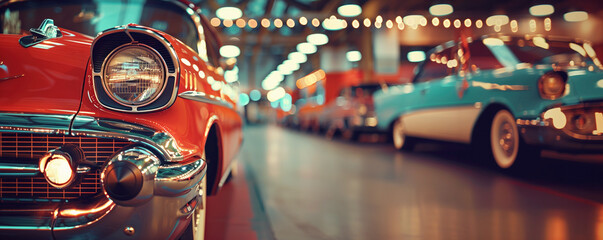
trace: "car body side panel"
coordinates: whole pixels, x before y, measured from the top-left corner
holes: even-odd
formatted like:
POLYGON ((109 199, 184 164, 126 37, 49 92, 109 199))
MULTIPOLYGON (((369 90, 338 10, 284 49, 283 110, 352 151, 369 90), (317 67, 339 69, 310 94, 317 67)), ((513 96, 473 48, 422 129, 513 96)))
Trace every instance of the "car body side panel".
MULTIPOLYGON (((568 71, 569 79, 568 84, 569 88, 568 95, 575 96, 581 101, 590 101, 597 100, 601 101, 603 98, 603 71, 592 72, 584 70, 575 70, 573 71, 568 71)), ((565 105, 570 103, 564 100, 565 105)))
MULTIPOLYGON (((193 100, 190 104, 193 104, 192 112, 198 112, 193 116, 201 116, 205 119, 215 119, 214 122, 206 122, 198 126, 203 128, 205 138, 212 123, 218 124, 224 163, 220 164, 221 170, 217 177, 218 181, 228 169, 231 162, 236 156, 242 142, 242 118, 236 110, 236 103, 238 96, 237 90, 235 89, 224 80, 222 69, 201 60, 197 53, 184 44, 174 44, 179 56, 181 74, 178 93, 195 92, 203 95, 210 104, 193 100)), ((166 34, 165 37, 172 42, 180 41, 166 34)), ((179 97, 177 101, 186 100, 179 97)))
POLYGON ((419 110, 402 116, 403 124, 405 128, 405 133, 409 136, 421 137, 422 138, 437 139, 455 142, 470 143, 472 129, 477 118, 480 112, 480 109, 473 106, 459 106, 457 107, 436 108, 424 110, 419 110))
POLYGON ((401 114, 412 111, 409 103, 416 102, 418 95, 414 94, 415 90, 415 85, 411 84, 402 84, 404 85, 393 86, 386 90, 377 91, 374 95, 374 104, 378 121, 377 128, 383 131, 388 131, 391 126, 398 118, 401 114))
POLYGON ((564 96, 555 100, 548 100, 540 97, 538 87, 538 79, 545 73, 552 70, 551 68, 526 68, 528 69, 483 71, 482 73, 472 75, 469 79, 469 84, 472 86, 467 90, 466 95, 471 101, 477 102, 481 102, 484 107, 493 103, 500 103, 507 107, 516 118, 527 119, 534 119, 540 116, 541 113, 554 106, 561 105, 572 105, 580 103, 584 101, 600 100, 603 96, 603 87, 597 87, 597 80, 603 78, 603 73, 599 72, 590 72, 584 75, 576 76, 572 72, 576 71, 581 72, 585 70, 569 70, 570 75, 566 87, 566 92, 564 96))

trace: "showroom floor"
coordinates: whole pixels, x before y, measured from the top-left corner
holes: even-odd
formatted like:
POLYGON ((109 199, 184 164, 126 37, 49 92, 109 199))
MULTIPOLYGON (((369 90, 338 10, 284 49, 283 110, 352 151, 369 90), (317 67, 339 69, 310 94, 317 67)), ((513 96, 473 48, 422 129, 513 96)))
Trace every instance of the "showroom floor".
POLYGON ((236 178, 225 186, 219 196, 210 198, 208 217, 208 239, 464 239, 603 239, 603 165, 558 160, 545 158, 543 167, 527 172, 503 174, 491 169, 485 164, 477 164, 470 160, 470 150, 467 146, 427 143, 419 145, 413 153, 398 153, 386 143, 370 142, 367 137, 363 143, 352 143, 340 140, 328 140, 323 136, 299 132, 274 126, 246 126, 244 142, 236 178))

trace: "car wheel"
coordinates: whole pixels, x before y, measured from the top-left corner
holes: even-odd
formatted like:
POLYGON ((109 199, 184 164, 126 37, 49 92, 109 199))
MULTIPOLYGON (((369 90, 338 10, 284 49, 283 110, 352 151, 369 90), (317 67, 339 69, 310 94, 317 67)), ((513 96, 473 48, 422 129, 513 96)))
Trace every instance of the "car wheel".
POLYGON ((414 141, 404 134, 404 127, 402 122, 399 118, 394 124, 392 128, 392 139, 394 147, 398 150, 411 150, 414 146, 414 141))
MULTIPOLYGON (((204 239, 205 235, 205 231, 206 209, 207 209, 206 202, 206 197, 207 193, 206 189, 207 183, 207 174, 201 180, 199 192, 201 196, 200 199, 191 216, 191 221, 183 234, 180 239, 183 240, 200 240, 204 239)), ((205 159, 205 156, 202 157, 205 159)))
POLYGON ((516 166, 522 152, 520 148, 525 148, 521 142, 518 129, 513 115, 507 110, 499 110, 493 117, 490 130, 490 148, 492 156, 497 166, 503 169, 508 169, 514 166, 516 166))

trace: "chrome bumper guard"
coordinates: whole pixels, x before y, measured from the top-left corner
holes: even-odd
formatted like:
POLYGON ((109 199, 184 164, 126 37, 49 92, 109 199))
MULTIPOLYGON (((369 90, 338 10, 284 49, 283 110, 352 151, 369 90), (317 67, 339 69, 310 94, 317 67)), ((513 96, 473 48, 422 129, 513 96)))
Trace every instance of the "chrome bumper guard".
MULTIPOLYGON (((148 153, 161 155, 153 161, 132 162, 148 172, 147 185, 144 193, 149 194, 147 200, 130 202, 111 199, 107 193, 85 201, 29 199, 15 199, 9 203, 3 203, 0 209, 0 230, 3 236, 11 238, 51 239, 62 236, 74 236, 71 234, 97 234, 111 238, 124 238, 124 226, 146 225, 150 221, 154 222, 169 221, 175 225, 182 225, 180 220, 189 216, 191 212, 182 212, 180 208, 199 198, 198 187, 207 170, 205 159, 198 158, 188 160, 182 163, 183 157, 178 150, 175 140, 168 133, 158 132, 141 125, 114 120, 98 119, 90 117, 75 117, 70 129, 66 129, 74 116, 59 116, 7 113, 0 113, 0 132, 25 132, 29 133, 85 135, 91 137, 127 139, 138 144, 132 147, 153 150, 148 153), (160 210, 170 220, 153 218, 155 209, 162 206, 173 205, 178 207, 165 207, 160 210)), ((39 174, 37 165, 0 164, 0 177, 15 174, 34 175, 39 174)), ((164 234, 171 235, 172 229, 152 229, 154 230, 135 234, 140 239, 160 237, 164 234)), ((115 157, 108 161, 116 161, 115 157)))
MULTIPOLYGON (((86 202, 72 202, 38 201, 32 200, 28 202, 8 203, 10 204, 3 203, 0 212, 0 230, 39 230, 66 229, 77 228, 91 224, 99 220, 109 213, 117 204, 105 195, 103 195, 86 202)), ((178 197, 186 194, 192 192, 206 174, 206 164, 204 159, 199 159, 186 164, 171 164, 158 166, 154 180, 152 197, 156 196, 173 197, 178 197)), ((136 206, 137 204, 124 204, 136 206)), ((179 212, 175 208, 174 213, 179 212)), ((182 206, 186 205, 185 201, 182 206)), ((151 201, 150 197, 147 201, 151 201)), ((141 202, 138 204, 145 204, 141 202)))
POLYGON ((603 152, 603 103, 594 102, 596 103, 585 103, 551 108, 542 113, 538 118, 529 120, 521 119, 517 119, 516 122, 525 142, 534 145, 539 145, 545 148, 564 151, 576 151, 603 152))

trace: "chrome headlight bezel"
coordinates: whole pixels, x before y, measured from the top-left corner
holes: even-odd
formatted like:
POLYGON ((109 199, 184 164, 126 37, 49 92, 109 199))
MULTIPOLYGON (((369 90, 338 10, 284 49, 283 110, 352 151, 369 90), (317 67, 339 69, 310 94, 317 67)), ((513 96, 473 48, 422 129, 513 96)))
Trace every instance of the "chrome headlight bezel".
POLYGON ((140 26, 134 25, 126 25, 113 28, 100 33, 94 40, 91 47, 91 67, 92 73, 91 80, 94 93, 90 99, 93 104, 97 103, 101 106, 110 110, 114 111, 130 113, 144 113, 158 111, 166 109, 173 105, 178 95, 178 91, 180 78, 180 62, 175 47, 172 42, 162 35, 162 33, 140 26), (165 69, 165 82, 160 94, 151 101, 145 102, 145 105, 122 104, 122 103, 113 99, 105 89, 103 85, 103 81, 106 61, 118 49, 133 45, 143 46, 147 48, 156 51, 163 61, 165 69))
POLYGON ((107 95, 114 101, 119 104, 127 107, 134 108, 138 108, 146 106, 152 103, 158 99, 162 94, 166 87, 167 83, 167 68, 165 60, 156 50, 144 44, 136 43, 138 44, 126 44, 119 47, 110 52, 103 62, 101 70, 101 80, 102 86, 107 95), (108 75, 106 71, 108 67, 107 64, 111 62, 114 58, 125 51, 130 49, 139 49, 147 52, 155 57, 160 60, 161 73, 160 74, 161 82, 160 86, 156 92, 150 98, 145 100, 140 103, 133 103, 125 101, 116 96, 114 92, 109 88, 107 81, 108 75))

